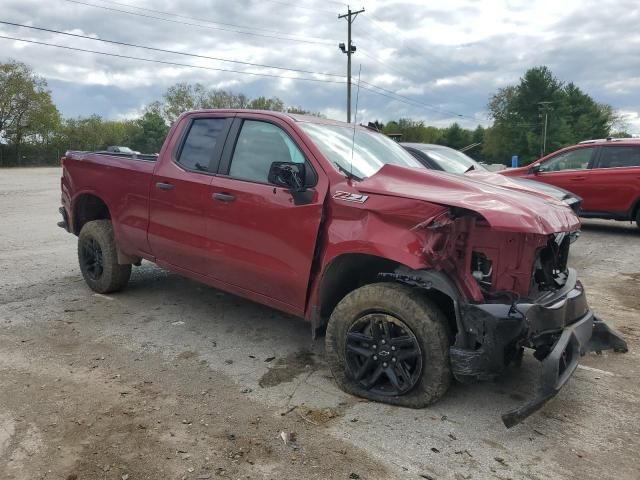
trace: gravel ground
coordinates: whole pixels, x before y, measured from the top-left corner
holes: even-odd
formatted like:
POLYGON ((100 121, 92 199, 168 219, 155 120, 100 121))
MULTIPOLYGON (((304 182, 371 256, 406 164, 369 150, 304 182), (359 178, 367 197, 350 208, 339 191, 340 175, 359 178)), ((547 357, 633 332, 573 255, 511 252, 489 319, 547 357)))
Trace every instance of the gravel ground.
POLYGON ((521 369, 512 369, 496 382, 468 386, 454 385, 446 397, 430 409, 412 410, 361 401, 337 390, 324 361, 322 341, 312 342, 308 325, 296 319, 164 271, 147 262, 135 269, 128 290, 109 296, 94 294, 84 285, 77 266, 75 237, 54 226, 58 220, 59 168, 0 170, 0 479, 205 479, 209 478, 276 479, 381 479, 385 478, 434 479, 640 479, 640 355, 640 232, 629 224, 586 220, 581 238, 573 247, 570 263, 579 270, 593 309, 623 333, 630 346, 630 354, 588 354, 567 386, 539 412, 511 430, 504 429, 498 414, 523 402, 538 372, 537 362, 527 355, 521 369), (285 445, 280 432, 293 433, 285 445))

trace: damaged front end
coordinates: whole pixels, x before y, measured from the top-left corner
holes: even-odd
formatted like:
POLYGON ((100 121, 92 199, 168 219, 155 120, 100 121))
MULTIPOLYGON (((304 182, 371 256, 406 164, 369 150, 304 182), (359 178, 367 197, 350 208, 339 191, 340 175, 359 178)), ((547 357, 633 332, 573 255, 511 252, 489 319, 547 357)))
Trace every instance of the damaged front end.
POLYGON ((572 232, 549 234, 506 232, 493 229, 481 216, 468 211, 452 210, 418 227, 427 232, 424 253, 431 269, 422 271, 400 272, 396 279, 427 288, 435 288, 442 291, 443 277, 453 280, 444 293, 454 298, 457 329, 455 341, 450 350, 451 369, 456 379, 462 382, 493 379, 511 363, 519 364, 525 348, 532 349, 543 370, 535 397, 524 405, 501 416, 506 427, 512 427, 537 410, 563 387, 577 367, 580 356, 588 352, 610 349, 620 352, 627 352, 626 343, 589 309, 583 287, 575 271, 567 267, 572 232))

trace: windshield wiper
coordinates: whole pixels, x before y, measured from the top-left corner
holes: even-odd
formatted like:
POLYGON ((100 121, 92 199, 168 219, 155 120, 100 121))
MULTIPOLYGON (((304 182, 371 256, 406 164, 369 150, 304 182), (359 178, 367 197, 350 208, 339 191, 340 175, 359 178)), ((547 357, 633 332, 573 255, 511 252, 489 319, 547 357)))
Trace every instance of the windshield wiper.
POLYGON ((339 171, 343 173, 349 178, 358 181, 362 181, 363 179, 354 174, 338 163, 334 161, 334 165, 338 168, 339 171))
POLYGON ((475 166, 474 165, 470 165, 470 166, 467 170, 466 169, 464 173, 466 174, 467 173, 470 171, 475 169, 475 166))

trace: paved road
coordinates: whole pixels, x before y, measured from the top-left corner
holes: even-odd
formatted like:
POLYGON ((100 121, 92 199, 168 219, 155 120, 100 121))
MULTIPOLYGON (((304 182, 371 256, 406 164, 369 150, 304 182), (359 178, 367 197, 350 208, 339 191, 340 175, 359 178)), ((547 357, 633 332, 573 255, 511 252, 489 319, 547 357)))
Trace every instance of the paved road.
POLYGON ((627 224, 586 220, 582 237, 573 247, 570 263, 579 269, 593 308, 626 336, 632 352, 625 354, 588 355, 568 385, 541 411, 510 431, 504 428, 498 414, 523 402, 538 371, 536 362, 528 355, 521 369, 513 369, 497 382, 468 386, 454 385, 444 400, 429 409, 411 410, 360 401, 337 390, 322 356, 323 342, 312 342, 308 326, 301 321, 166 272, 147 262, 135 270, 128 290, 112 296, 94 295, 82 281, 76 261, 75 238, 55 226, 59 201, 59 168, 0 170, 0 404, 0 478, 8 478, 131 478, 326 478, 410 478, 459 479, 640 478, 640 238, 639 230, 627 224), (297 440, 284 445, 279 432, 296 432, 297 440))

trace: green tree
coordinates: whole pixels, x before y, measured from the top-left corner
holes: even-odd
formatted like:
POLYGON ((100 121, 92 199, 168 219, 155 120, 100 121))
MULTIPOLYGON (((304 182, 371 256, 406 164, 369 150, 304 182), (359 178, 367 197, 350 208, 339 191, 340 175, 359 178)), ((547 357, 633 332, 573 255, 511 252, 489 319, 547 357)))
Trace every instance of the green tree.
POLYGON ((270 98, 260 96, 250 101, 247 108, 254 109, 263 110, 280 111, 284 111, 284 105, 283 101, 276 97, 270 98))
POLYGON ((423 121, 417 121, 405 118, 402 118, 397 121, 393 120, 384 125, 383 132, 386 134, 401 134, 402 136, 400 140, 406 142, 429 143, 439 143, 443 133, 438 127, 426 126, 423 121))
POLYGON ((136 123, 139 128, 134 136, 132 140, 131 148, 146 153, 158 153, 162 146, 168 132, 168 127, 160 113, 152 110, 147 110, 140 119, 136 120, 136 123))
POLYGON ((142 128, 137 121, 128 120, 120 121, 105 120, 96 114, 92 116, 74 119, 66 119, 63 123, 60 134, 60 138, 59 142, 61 149, 87 150, 91 151, 98 150, 103 150, 112 145, 123 146, 131 146, 136 139, 140 137, 142 128))
POLYGON ((473 133, 460 127, 459 123, 454 123, 443 130, 442 135, 438 142, 439 143, 455 149, 460 149, 471 144, 472 142, 472 137, 473 133))
POLYGON ((307 110, 300 107, 291 106, 286 108, 286 113, 305 115, 309 115, 319 117, 323 117, 323 116, 320 112, 316 112, 307 110))
POLYGON ((243 94, 236 94, 224 90, 210 89, 199 83, 191 84, 183 82, 169 87, 163 96, 163 101, 153 105, 161 113, 167 123, 171 124, 183 113, 190 110, 224 108, 243 108, 279 111, 286 111, 283 101, 276 97, 269 98, 263 96, 252 99, 243 94))
POLYGON ((539 158, 543 145, 544 125, 546 119, 547 131, 545 153, 552 151, 588 138, 600 138, 609 136, 617 118, 610 106, 597 103, 573 83, 565 84, 557 79, 546 66, 529 69, 523 76, 518 84, 499 89, 497 93, 491 97, 488 107, 494 124, 486 133, 482 153, 487 157, 507 164, 512 155, 517 154, 527 163, 539 158))
POLYGON ((13 157, 12 163, 21 164, 23 146, 28 140, 37 144, 49 144, 60 121, 59 113, 53 102, 45 80, 39 77, 24 63, 10 61, 0 64, 0 146, 3 150, 0 154, 0 161, 4 165, 7 154, 1 144, 6 142, 13 157))

